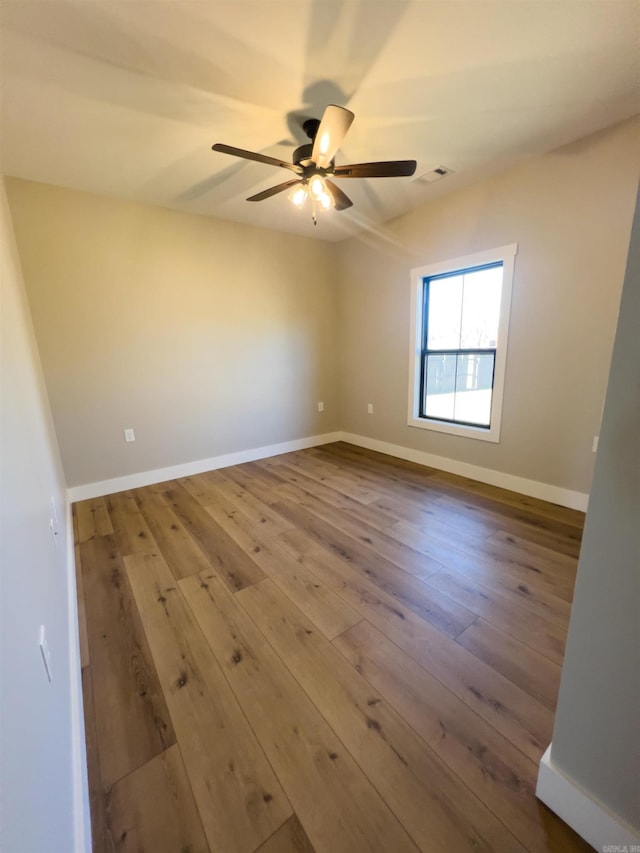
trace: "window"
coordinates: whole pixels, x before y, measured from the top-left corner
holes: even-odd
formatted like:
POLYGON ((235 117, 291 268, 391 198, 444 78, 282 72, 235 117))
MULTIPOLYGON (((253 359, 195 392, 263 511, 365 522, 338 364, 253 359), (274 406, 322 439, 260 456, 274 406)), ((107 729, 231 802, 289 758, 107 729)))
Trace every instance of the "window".
POLYGON ((497 442, 499 438, 512 277, 517 246, 513 245, 413 270, 411 274, 411 305, 412 317, 410 390, 409 395, 409 425, 497 442))

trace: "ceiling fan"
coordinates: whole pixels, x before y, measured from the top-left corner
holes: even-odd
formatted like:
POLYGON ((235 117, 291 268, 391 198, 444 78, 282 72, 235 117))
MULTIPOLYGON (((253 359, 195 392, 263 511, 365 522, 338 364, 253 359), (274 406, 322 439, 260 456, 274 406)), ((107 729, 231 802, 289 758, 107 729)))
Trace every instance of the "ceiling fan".
POLYGON ((299 209, 303 206, 308 196, 311 200, 313 221, 317 224, 316 209, 330 209, 343 210, 353 205, 349 198, 330 178, 364 178, 412 176, 416 168, 416 160, 385 161, 336 166, 334 159, 354 118, 353 112, 339 106, 330 105, 325 109, 322 119, 307 119, 302 126, 311 142, 298 147, 294 152, 291 163, 257 153, 219 143, 212 145, 213 150, 234 156, 283 168, 295 173, 296 177, 249 197, 247 201, 255 202, 264 200, 286 190, 290 190, 289 198, 299 209))

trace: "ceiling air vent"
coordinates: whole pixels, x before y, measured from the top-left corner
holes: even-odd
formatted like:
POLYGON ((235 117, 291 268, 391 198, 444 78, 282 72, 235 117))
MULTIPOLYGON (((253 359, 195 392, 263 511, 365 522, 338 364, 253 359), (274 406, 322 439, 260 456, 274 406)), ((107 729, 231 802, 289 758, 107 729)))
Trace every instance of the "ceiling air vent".
POLYGON ((445 166, 441 165, 434 167, 414 178, 414 181, 422 183, 433 183, 448 175, 453 173, 453 170, 445 166))

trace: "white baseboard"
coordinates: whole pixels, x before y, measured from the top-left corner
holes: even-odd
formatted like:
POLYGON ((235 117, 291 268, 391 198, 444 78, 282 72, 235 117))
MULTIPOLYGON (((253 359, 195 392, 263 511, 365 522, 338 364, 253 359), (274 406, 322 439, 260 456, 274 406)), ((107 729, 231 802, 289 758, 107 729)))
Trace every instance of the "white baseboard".
POLYGON ((588 503, 588 494, 577 492, 422 451, 351 433, 337 431, 329 433, 251 449, 97 482, 71 487, 68 491, 69 501, 75 502, 196 474, 229 466, 342 440, 351 444, 452 473, 578 510, 586 511, 588 503))
POLYGON ((66 510, 67 578, 69 618, 69 661, 70 683, 71 725, 73 786, 74 840, 74 853, 91 853, 91 829, 83 703, 78 614, 74 538, 71 505, 68 500, 66 510))
POLYGON ((226 467, 337 441, 341 439, 341 433, 335 432, 321 435, 308 437, 199 460, 102 481, 71 487, 67 490, 70 502, 80 501, 141 487, 226 467))
POLYGON ((379 440, 342 431, 340 440, 365 448, 465 477, 578 510, 586 511, 588 503, 588 494, 569 490, 547 484, 422 451, 404 447, 379 440))
POLYGON ((582 838, 600 852, 609 848, 613 850, 631 850, 635 847, 640 850, 640 834, 611 812, 552 763, 550 745, 541 759, 537 784, 536 796, 579 834, 582 838))

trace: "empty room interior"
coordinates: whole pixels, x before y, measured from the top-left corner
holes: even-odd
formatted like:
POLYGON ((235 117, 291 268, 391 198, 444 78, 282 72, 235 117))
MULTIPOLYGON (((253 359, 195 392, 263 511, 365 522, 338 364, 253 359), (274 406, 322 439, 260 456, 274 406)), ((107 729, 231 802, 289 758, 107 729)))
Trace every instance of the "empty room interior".
POLYGON ((6 0, 1 13, 2 512, 0 722, 0 849, 5 853, 430 853, 640 850, 640 208, 640 7, 637 2, 362 0, 6 0))

